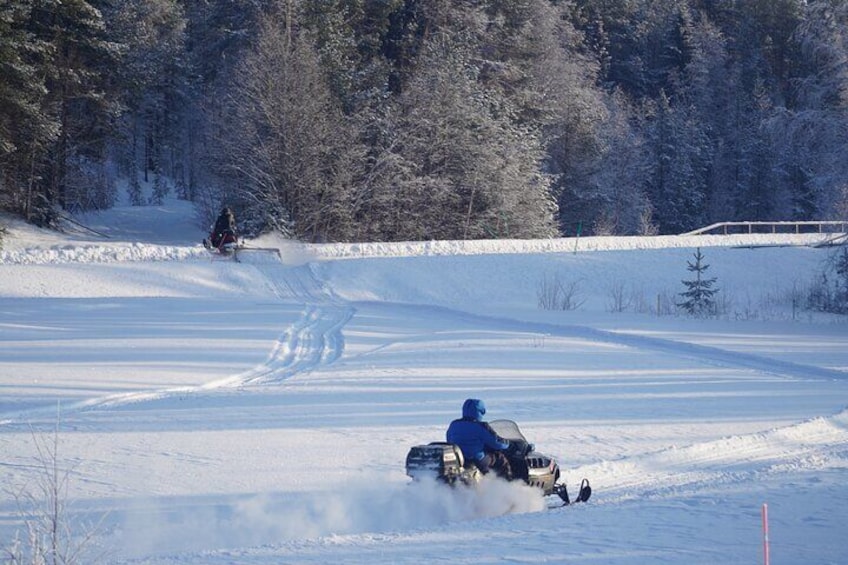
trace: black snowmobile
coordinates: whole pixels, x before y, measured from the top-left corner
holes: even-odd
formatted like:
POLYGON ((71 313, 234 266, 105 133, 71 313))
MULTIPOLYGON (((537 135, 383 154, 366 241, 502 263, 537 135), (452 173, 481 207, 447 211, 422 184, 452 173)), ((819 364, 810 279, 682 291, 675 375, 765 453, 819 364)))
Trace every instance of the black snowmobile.
MULTIPOLYGON (((559 483, 560 475, 559 465, 554 458, 536 451, 534 445, 528 442, 514 421, 502 419, 488 422, 500 437, 508 441, 510 446, 505 452, 511 467, 514 480, 522 480, 528 485, 540 488, 545 496, 556 495, 561 499, 564 505, 587 501, 591 495, 591 488, 587 479, 582 480, 577 498, 570 499, 565 483, 559 483)), ((430 479, 434 478, 451 486, 462 485, 473 485, 480 481, 482 473, 472 462, 465 462, 461 450, 457 445, 445 442, 432 442, 425 445, 418 445, 411 448, 406 459, 406 474, 414 480, 430 479)))

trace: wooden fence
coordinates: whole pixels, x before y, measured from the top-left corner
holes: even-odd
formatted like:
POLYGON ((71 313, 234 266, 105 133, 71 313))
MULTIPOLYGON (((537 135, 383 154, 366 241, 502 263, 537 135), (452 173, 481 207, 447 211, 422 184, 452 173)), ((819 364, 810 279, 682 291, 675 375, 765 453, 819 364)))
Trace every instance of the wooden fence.
POLYGON ((777 221, 773 222, 763 221, 742 221, 738 222, 719 222, 681 235, 728 234, 782 233, 793 233, 797 234, 808 233, 826 233, 833 234, 846 233, 848 226, 848 221, 777 221))

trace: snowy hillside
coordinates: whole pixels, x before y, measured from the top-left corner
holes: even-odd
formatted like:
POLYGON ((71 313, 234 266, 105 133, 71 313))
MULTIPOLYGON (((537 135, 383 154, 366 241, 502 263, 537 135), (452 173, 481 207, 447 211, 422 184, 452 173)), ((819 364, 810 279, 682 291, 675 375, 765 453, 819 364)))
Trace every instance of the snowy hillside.
POLYGON ((768 504, 772 563, 848 563, 845 524, 848 520, 848 325, 844 317, 812 315, 792 307, 792 296, 809 286, 835 250, 811 247, 821 236, 721 236, 321 245, 264 240, 247 244, 282 252, 248 251, 239 262, 212 259, 202 247, 190 205, 171 201, 162 207, 124 208, 86 217, 68 234, 48 233, 8 220, 0 260, 0 546, 8 547, 28 510, 27 494, 40 494, 36 477, 58 423, 57 460, 68 476, 66 519, 76 537, 93 530, 80 562, 178 564, 503 562, 594 563, 762 563, 762 505, 768 504), (410 483, 403 466, 409 446, 440 439, 466 397, 485 398, 491 418, 514 418, 540 450, 556 456, 572 489, 587 476, 596 492, 586 505, 551 510, 534 489, 491 481, 479 493, 410 483), (722 316, 704 321, 671 314, 695 247, 701 247, 721 294, 722 316), (574 309, 553 311, 538 306, 552 283, 568 290, 574 309))

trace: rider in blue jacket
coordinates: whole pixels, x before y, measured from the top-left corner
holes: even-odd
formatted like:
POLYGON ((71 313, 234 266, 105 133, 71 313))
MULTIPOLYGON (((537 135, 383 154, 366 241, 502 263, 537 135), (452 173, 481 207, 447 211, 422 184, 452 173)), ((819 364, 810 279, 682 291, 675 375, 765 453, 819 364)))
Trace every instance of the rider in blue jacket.
POLYGON ((464 403, 462 409, 462 418, 452 421, 446 433, 447 442, 458 445, 466 462, 473 462, 485 475, 491 468, 499 475, 511 481, 512 475, 508 459, 502 452, 510 447, 510 442, 500 437, 486 422, 481 419, 486 412, 485 404, 482 400, 468 398, 464 403))

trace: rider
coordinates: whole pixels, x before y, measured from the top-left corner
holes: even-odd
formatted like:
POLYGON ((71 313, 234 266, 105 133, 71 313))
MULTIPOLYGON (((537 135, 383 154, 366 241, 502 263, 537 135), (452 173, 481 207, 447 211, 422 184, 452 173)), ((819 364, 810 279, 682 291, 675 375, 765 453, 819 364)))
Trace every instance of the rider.
POLYGON ((485 404, 482 400, 469 398, 465 400, 462 409, 463 418, 452 421, 445 436, 448 442, 458 445, 466 462, 473 462, 485 475, 491 468, 498 475, 508 480, 513 479, 509 461, 503 452, 510 447, 510 442, 500 437, 489 424, 481 419, 486 412, 485 404))
POLYGON ((221 245, 225 235, 230 234, 234 240, 238 232, 237 231, 234 215, 230 208, 225 206, 222 210, 216 221, 209 239, 212 247, 217 248, 221 245))

